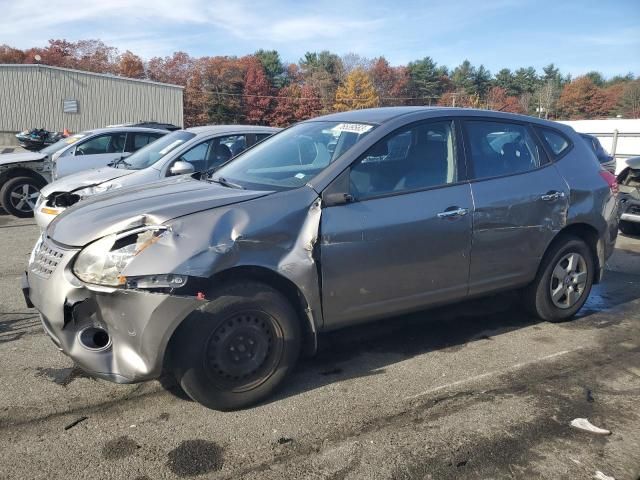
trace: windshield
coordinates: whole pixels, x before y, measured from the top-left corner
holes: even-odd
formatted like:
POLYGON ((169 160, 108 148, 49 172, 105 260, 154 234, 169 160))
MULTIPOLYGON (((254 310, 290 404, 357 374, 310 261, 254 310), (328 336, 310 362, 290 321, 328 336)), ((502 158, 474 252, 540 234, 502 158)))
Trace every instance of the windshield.
POLYGON ((56 152, 76 142, 87 135, 89 133, 85 132, 86 133, 81 133, 72 135, 68 137, 62 139, 40 150, 40 153, 47 155, 51 155, 56 152))
POLYGON ((319 121, 300 123, 265 140, 217 170, 211 180, 217 181, 221 179, 228 183, 250 188, 283 189, 297 188, 304 185, 368 134, 374 127, 369 124, 319 121))
POLYGON ((148 167, 154 164, 164 156, 179 146, 196 136, 194 133, 183 131, 174 131, 147 145, 134 153, 121 162, 127 169, 139 170, 148 167))

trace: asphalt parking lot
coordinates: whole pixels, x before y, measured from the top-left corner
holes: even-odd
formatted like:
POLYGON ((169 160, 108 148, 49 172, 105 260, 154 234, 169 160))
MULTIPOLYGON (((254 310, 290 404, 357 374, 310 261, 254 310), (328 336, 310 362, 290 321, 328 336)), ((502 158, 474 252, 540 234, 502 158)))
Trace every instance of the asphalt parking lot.
POLYGON ((319 356, 303 361, 284 389, 266 404, 243 411, 224 413, 207 410, 157 382, 122 386, 86 377, 42 332, 35 310, 26 308, 19 287, 19 277, 38 234, 34 221, 0 215, 0 479, 109 478, 125 479, 202 478, 416 479, 429 478, 593 478, 597 470, 616 479, 640 479, 640 239, 620 237, 603 283, 595 287, 587 304, 575 321, 559 324, 534 321, 519 310, 516 295, 502 295, 449 308, 414 314, 323 336, 319 356), (585 417, 594 424, 612 431, 603 437, 569 427, 571 419, 585 417))

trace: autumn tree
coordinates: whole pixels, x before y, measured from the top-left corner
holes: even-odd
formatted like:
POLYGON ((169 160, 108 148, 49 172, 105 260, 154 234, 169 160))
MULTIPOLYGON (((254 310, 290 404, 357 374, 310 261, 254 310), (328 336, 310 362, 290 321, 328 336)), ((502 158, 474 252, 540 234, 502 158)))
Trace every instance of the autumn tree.
POLYGON ((250 124, 262 124, 269 117, 272 100, 271 98, 271 87, 264 69, 261 62, 257 57, 252 56, 244 59, 246 71, 243 92, 244 117, 246 122, 250 124))
POLYGON ((407 102, 406 98, 410 97, 410 77, 407 67, 392 67, 384 57, 379 57, 373 61, 369 74, 379 99, 380 106, 388 106, 403 105, 407 102))
POLYGON ((21 50, 11 47, 8 45, 4 44, 0 46, 0 64, 21 64, 25 62, 26 53, 21 50))
POLYGON ((368 74, 362 69, 356 69, 348 75, 344 83, 337 89, 334 109, 338 111, 342 111, 375 107, 379 105, 379 98, 368 74))
POLYGON ((208 94, 207 102, 209 122, 217 124, 238 123, 242 120, 242 98, 244 83, 245 69, 243 65, 236 57, 208 57, 204 71, 204 84, 208 94))
POLYGON ((319 92, 323 106, 323 110, 327 112, 331 111, 335 98, 337 89, 343 76, 343 66, 340 57, 328 51, 322 51, 318 53, 314 52, 307 52, 303 58, 299 62, 303 77, 304 83, 312 86, 315 90, 319 92))
POLYGON ((618 104, 622 114, 631 118, 640 118, 640 79, 628 82, 624 86, 624 87, 619 99, 618 104))
POLYGON ((504 88, 495 86, 490 88, 486 97, 487 109, 513 113, 524 113, 523 109, 517 97, 515 96, 509 96, 504 88))
POLYGON ((294 83, 280 89, 269 123, 275 126, 284 127, 296 122, 315 117, 322 111, 322 105, 319 94, 309 85, 301 85, 294 83))
POLYGON ((204 74, 207 65, 206 58, 194 59, 190 64, 189 73, 184 91, 183 106, 185 127, 199 126, 207 124, 209 119, 208 110, 208 93, 205 85, 204 74))
POLYGON ((118 74, 125 77, 132 78, 145 78, 145 71, 142 59, 127 49, 120 57, 118 65, 118 74))
POLYGON ((582 76, 569 83, 564 87, 559 100, 564 115, 570 119, 588 119, 604 117, 608 115, 609 111, 607 107, 607 98, 603 91, 594 84, 590 78, 586 76, 582 76))

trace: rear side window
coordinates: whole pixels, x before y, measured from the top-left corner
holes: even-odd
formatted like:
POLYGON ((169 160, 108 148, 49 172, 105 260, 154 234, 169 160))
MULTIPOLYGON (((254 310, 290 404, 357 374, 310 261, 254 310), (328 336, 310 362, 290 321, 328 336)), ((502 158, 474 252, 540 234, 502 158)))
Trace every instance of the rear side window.
POLYGON ((154 141, 162 135, 160 135, 145 133, 136 133, 132 134, 133 138, 132 146, 130 147, 132 152, 136 151, 150 143, 154 142, 154 141))
POLYGON ((505 122, 479 121, 465 121, 465 128, 474 174, 474 178, 478 179, 510 175, 529 171, 540 167, 546 162, 546 158, 542 150, 535 141, 528 128, 524 125, 505 122))
POLYGON ((560 134, 560 133, 550 129, 542 128, 537 128, 549 148, 551 149, 555 156, 561 156, 570 146, 570 144, 564 135, 560 134))

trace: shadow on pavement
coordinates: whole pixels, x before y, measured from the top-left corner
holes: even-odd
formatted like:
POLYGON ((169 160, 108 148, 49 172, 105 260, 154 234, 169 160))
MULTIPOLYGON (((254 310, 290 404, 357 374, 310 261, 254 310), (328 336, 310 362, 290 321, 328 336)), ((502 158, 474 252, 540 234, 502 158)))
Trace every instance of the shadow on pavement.
MULTIPOLYGON (((480 340, 491 340, 497 336, 542 322, 524 312, 519 305, 519 296, 515 291, 465 302, 454 305, 386 319, 372 323, 343 329, 323 334, 320 339, 320 350, 315 357, 301 361, 297 370, 279 393, 267 400, 268 403, 306 391, 315 389, 337 381, 378 374, 387 366, 415 356, 438 350, 453 353, 463 348, 468 343, 480 340)), ((575 320, 562 323, 565 328, 597 329, 618 323, 624 319, 624 315, 610 315, 604 323, 599 315, 594 321, 588 317, 640 298, 640 275, 607 271, 604 282, 593 287, 590 297, 575 320)))

